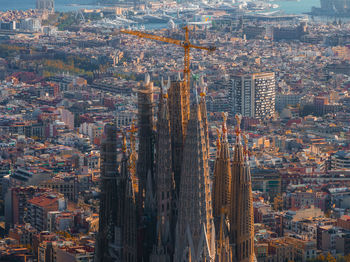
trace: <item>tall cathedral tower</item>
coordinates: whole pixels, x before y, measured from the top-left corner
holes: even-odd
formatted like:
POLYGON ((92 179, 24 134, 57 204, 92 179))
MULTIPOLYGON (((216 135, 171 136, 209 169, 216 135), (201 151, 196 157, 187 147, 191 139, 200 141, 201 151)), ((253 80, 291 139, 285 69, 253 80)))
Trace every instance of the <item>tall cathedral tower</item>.
POLYGON ((155 197, 154 158, 154 135, 153 128, 154 124, 153 119, 153 95, 154 89, 153 84, 150 80, 149 74, 146 74, 144 84, 137 90, 138 94, 138 135, 139 141, 137 167, 137 174, 139 181, 138 212, 139 219, 138 230, 138 260, 148 262, 154 244, 156 239, 154 232, 156 229, 156 204, 155 197))
POLYGON ((151 176, 151 181, 153 178, 153 137, 153 84, 150 80, 150 76, 147 74, 145 77, 145 81, 143 86, 138 90, 138 130, 139 146, 138 150, 137 173, 139 181, 139 188, 142 199, 141 198, 141 202, 145 196, 146 187, 147 183, 147 177, 149 173, 151 176))
POLYGON ((231 173, 231 162, 229 149, 229 145, 227 137, 227 129, 226 124, 227 114, 223 112, 223 118, 222 131, 218 130, 217 148, 216 157, 214 168, 213 195, 212 194, 213 199, 214 221, 217 234, 216 239, 217 246, 216 259, 217 262, 232 262, 232 247, 229 241, 229 226, 228 213, 230 201, 231 173))
POLYGON ((227 137, 227 132, 226 121, 227 115, 223 112, 223 118, 224 118, 222 126, 222 138, 220 138, 220 132, 218 129, 217 153, 214 168, 214 174, 213 197, 213 205, 214 217, 218 219, 221 217, 223 210, 227 210, 229 208, 230 198, 231 176, 231 162, 229 149, 229 145, 227 137))
POLYGON ((126 155, 126 143, 123 144, 123 155, 119 172, 117 168, 116 131, 116 126, 113 124, 107 124, 105 128, 105 133, 106 137, 101 146, 101 186, 100 211, 99 230, 96 242, 96 252, 95 261, 111 262, 114 261, 136 262, 137 257, 136 236, 136 205, 131 176, 128 170, 128 159, 126 155))
POLYGON ((231 193, 229 214, 230 228, 230 241, 233 245, 234 261, 241 262, 250 262, 254 261, 254 228, 253 205, 252 198, 251 179, 250 168, 247 159, 247 151, 242 144, 241 138, 240 121, 240 117, 236 116, 237 121, 236 134, 236 142, 234 148, 234 155, 232 165, 231 193))
MULTIPOLYGON (((157 214, 157 242, 154 246, 150 261, 153 262, 170 262, 173 253, 174 239, 174 212, 173 214, 175 184, 173 175, 170 126, 169 115, 167 102, 168 96, 165 89, 160 95, 160 99, 158 109, 157 135, 156 170, 156 192, 157 214)), ((170 81, 168 81, 168 88, 170 85, 170 81)))
POLYGON ((101 186, 100 211, 99 230, 96 241, 96 252, 95 261, 111 262, 114 261, 136 262, 137 257, 136 234, 136 204, 132 181, 128 168, 128 158, 126 155, 126 143, 124 137, 123 150, 123 155, 119 172, 117 168, 117 145, 116 138, 117 136, 115 124, 107 124, 105 128, 105 138, 101 146, 101 186))
POLYGON ((175 185, 177 194, 179 194, 179 187, 180 183, 181 169, 183 154, 183 150, 190 110, 190 96, 189 92, 181 79, 176 80, 178 81, 172 81, 168 93, 169 96, 168 101, 170 122, 171 134, 172 158, 172 165, 174 173, 175 185))
MULTIPOLYGON (((206 101, 206 91, 207 89, 203 79, 202 77, 200 83, 201 87, 200 98, 200 104, 199 102, 200 108, 202 121, 203 125, 205 139, 206 141, 207 155, 207 157, 209 161, 210 155, 210 147, 209 140, 208 121, 206 101)), ((195 88, 197 88, 196 85, 195 83, 195 88)))
POLYGON ((178 219, 176 229, 176 237, 174 261, 214 261, 215 257, 215 233, 212 212, 210 185, 207 148, 203 121, 197 95, 195 95, 193 104, 191 106, 190 118, 187 127, 187 132, 184 146, 179 201, 178 219))
POLYGON ((117 225, 117 235, 119 230, 120 238, 119 242, 122 247, 122 262, 137 262, 137 219, 136 198, 134 190, 133 180, 129 168, 129 160, 126 152, 127 152, 126 138, 127 137, 123 136, 123 146, 122 151, 123 153, 119 171, 120 173, 120 181, 117 180, 117 193, 120 198, 118 214, 121 217, 116 221, 121 221, 117 225))
POLYGON ((117 198, 115 193, 117 189, 116 181, 117 177, 117 167, 116 134, 116 127, 112 124, 106 124, 105 129, 105 136, 106 136, 101 145, 101 168, 100 197, 99 230, 96 241, 96 248, 95 261, 106 262, 110 262, 115 261, 110 252, 110 245, 112 245, 114 241, 115 229, 117 218, 117 208, 116 204, 117 198))

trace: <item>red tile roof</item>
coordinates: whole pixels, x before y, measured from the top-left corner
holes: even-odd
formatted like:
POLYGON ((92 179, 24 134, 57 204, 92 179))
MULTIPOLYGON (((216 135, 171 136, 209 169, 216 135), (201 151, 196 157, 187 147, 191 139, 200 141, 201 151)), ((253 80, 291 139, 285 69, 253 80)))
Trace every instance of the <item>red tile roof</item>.
POLYGON ((29 200, 28 203, 32 204, 33 205, 38 206, 43 208, 51 206, 55 204, 57 204, 58 198, 56 195, 52 194, 48 195, 43 195, 35 197, 29 200), (56 197, 50 197, 51 195, 56 197))

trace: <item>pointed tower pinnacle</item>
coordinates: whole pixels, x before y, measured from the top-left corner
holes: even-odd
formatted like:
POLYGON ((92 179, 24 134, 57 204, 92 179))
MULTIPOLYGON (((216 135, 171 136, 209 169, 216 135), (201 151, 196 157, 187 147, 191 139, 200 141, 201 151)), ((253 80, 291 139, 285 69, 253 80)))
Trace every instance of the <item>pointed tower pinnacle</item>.
POLYGON ((149 74, 145 74, 145 80, 142 86, 137 90, 138 94, 138 134, 139 142, 137 168, 137 173, 139 180, 139 186, 142 202, 145 195, 146 186, 148 173, 150 172, 153 180, 153 94, 154 90, 153 86, 153 82, 151 82, 149 74))
POLYGON ((147 262, 152 251, 153 245, 155 241, 154 233, 155 227, 155 217, 154 184, 153 168, 154 160, 153 135, 153 93, 154 89, 153 84, 150 80, 149 74, 145 74, 145 80, 137 90, 138 102, 138 139, 139 143, 137 164, 136 168, 139 181, 139 193, 137 197, 138 218, 143 218, 138 221, 138 262, 143 259, 147 262))
POLYGON ((171 144, 170 123, 170 119, 167 105, 168 99, 167 91, 171 84, 168 81, 168 85, 164 87, 163 97, 159 106, 159 116, 157 124, 157 146, 158 150, 157 155, 156 184, 156 192, 158 216, 159 216, 161 221, 159 221, 162 228, 162 240, 166 242, 170 240, 170 227, 172 224, 172 212, 174 188, 174 179, 172 167, 172 151, 171 144))
POLYGON ((163 85, 159 105, 157 128, 157 141, 156 164, 157 162, 156 171, 156 189, 157 223, 157 231, 158 239, 157 244, 154 245, 150 261, 153 262, 157 262, 170 261, 170 257, 173 252, 174 240, 173 241, 174 233, 173 203, 174 187, 174 180, 172 168, 171 134, 170 133, 170 123, 167 102, 168 97, 166 88, 170 86, 170 82, 168 86, 163 85))
POLYGON ((171 262, 170 257, 167 253, 162 243, 161 237, 161 233, 160 230, 158 234, 157 245, 154 245, 152 253, 150 257, 150 262, 171 262))
POLYGON ((105 137, 101 144, 101 164, 100 169, 101 175, 100 188, 101 192, 100 197, 99 231, 97 235, 96 246, 95 261, 107 261, 105 262, 113 261, 113 257, 111 256, 109 246, 115 242, 114 235, 117 216, 117 207, 116 203, 117 197, 115 194, 117 187, 116 181, 118 177, 117 171, 116 128, 114 124, 107 123, 104 130, 105 137))
POLYGON ((131 129, 127 132, 130 132, 130 138, 129 136, 130 145, 129 154, 129 158, 128 162, 129 170, 132 181, 133 189, 136 198, 139 192, 139 180, 137 176, 136 169, 137 157, 135 135, 137 131, 135 124, 135 118, 132 122, 131 129))
POLYGON ((216 157, 218 158, 220 156, 221 142, 221 134, 220 129, 217 128, 216 131, 217 135, 216 146, 216 157))
POLYGON ((129 172, 129 168, 127 152, 126 137, 123 133, 122 158, 120 166, 120 175, 121 179, 120 184, 118 191, 121 192, 120 194, 123 201, 120 205, 120 209, 119 210, 120 214, 123 218, 121 220, 120 230, 122 247, 122 261, 129 262, 137 262, 137 233, 136 202, 135 195, 131 173, 129 172))
POLYGON ((191 107, 191 113, 187 128, 187 133, 184 147, 180 189, 178 219, 176 229, 176 240, 174 261, 208 261, 214 261, 215 257, 215 232, 212 213, 210 183, 205 134, 196 90, 194 92, 191 107), (191 250, 190 257, 188 250, 191 250))
POLYGON ((149 170, 147 175, 146 190, 145 201, 145 205, 144 210, 145 208, 145 214, 149 215, 154 213, 156 208, 156 202, 154 194, 153 183, 152 175, 150 170, 149 170))
POLYGON ((186 136, 187 124, 189 119, 190 105, 190 95, 183 81, 179 80, 171 82, 169 78, 167 83, 168 91, 168 102, 171 136, 172 158, 172 166, 174 174, 175 186, 176 194, 179 195, 181 168, 183 156, 184 141, 186 136))
POLYGON ((117 261, 136 262, 137 257, 136 240, 136 205, 130 176, 128 170, 128 159, 126 155, 126 142, 124 137, 123 142, 123 155, 119 170, 117 168, 116 132, 116 128, 115 124, 106 124, 105 129, 106 138, 103 141, 101 147, 101 188, 100 211, 100 216, 99 231, 97 236, 95 261, 108 262, 117 261))
POLYGON ((231 162, 229 149, 229 145, 227 137, 227 129, 226 124, 227 114, 223 112, 222 135, 222 139, 218 138, 217 147, 217 156, 215 161, 214 170, 213 202, 214 218, 220 218, 222 210, 226 210, 229 206, 230 198, 231 171, 231 162))
POLYGON ((207 112, 206 101, 206 97, 207 87, 202 77, 200 83, 201 84, 200 101, 200 106, 201 114, 203 125, 204 132, 206 143, 207 152, 208 156, 207 157, 209 161, 210 155, 210 147, 209 140, 208 121, 207 112))
POLYGON ((230 231, 230 241, 234 249, 234 257, 233 261, 242 262, 250 262, 254 261, 254 226, 253 207, 252 198, 251 179, 250 168, 247 159, 247 155, 242 144, 241 137, 241 131, 240 127, 241 117, 236 115, 237 124, 235 132, 236 134, 236 142, 234 146, 234 155, 232 164, 231 192, 229 213, 230 231))

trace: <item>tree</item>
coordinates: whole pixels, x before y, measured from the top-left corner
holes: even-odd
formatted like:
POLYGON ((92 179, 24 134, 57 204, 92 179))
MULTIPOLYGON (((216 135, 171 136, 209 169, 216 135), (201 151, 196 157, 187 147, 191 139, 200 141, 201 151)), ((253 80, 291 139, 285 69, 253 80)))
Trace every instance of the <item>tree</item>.
POLYGON ((347 254, 344 258, 345 262, 350 262, 350 254, 347 254))
POLYGON ((337 256, 336 261, 339 262, 346 262, 345 257, 343 256, 337 256))
POLYGON ((333 210, 329 209, 325 212, 325 217, 330 218, 332 213, 332 211, 333 210))
POLYGON ((324 255, 322 254, 318 255, 316 258, 312 259, 309 259, 308 262, 321 262, 326 261, 326 259, 324 255))
POLYGON ((275 211, 281 211, 283 207, 283 199, 281 195, 279 193, 274 199, 273 203, 273 207, 275 211))
POLYGON ((329 253, 328 252, 326 259, 327 262, 336 262, 336 259, 329 253))

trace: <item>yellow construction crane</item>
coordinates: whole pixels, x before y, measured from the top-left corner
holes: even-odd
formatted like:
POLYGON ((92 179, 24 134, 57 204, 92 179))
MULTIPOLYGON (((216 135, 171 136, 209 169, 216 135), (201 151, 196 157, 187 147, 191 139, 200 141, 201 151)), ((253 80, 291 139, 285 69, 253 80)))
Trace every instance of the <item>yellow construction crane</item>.
POLYGON ((137 36, 141 38, 145 38, 159 41, 174 44, 180 46, 184 48, 184 82, 186 87, 189 92, 190 88, 190 49, 192 48, 205 50, 210 51, 214 51, 217 49, 214 46, 210 47, 199 46, 192 44, 189 40, 189 29, 187 25, 183 28, 185 31, 185 41, 155 35, 142 32, 122 29, 120 32, 123 33, 137 36))

